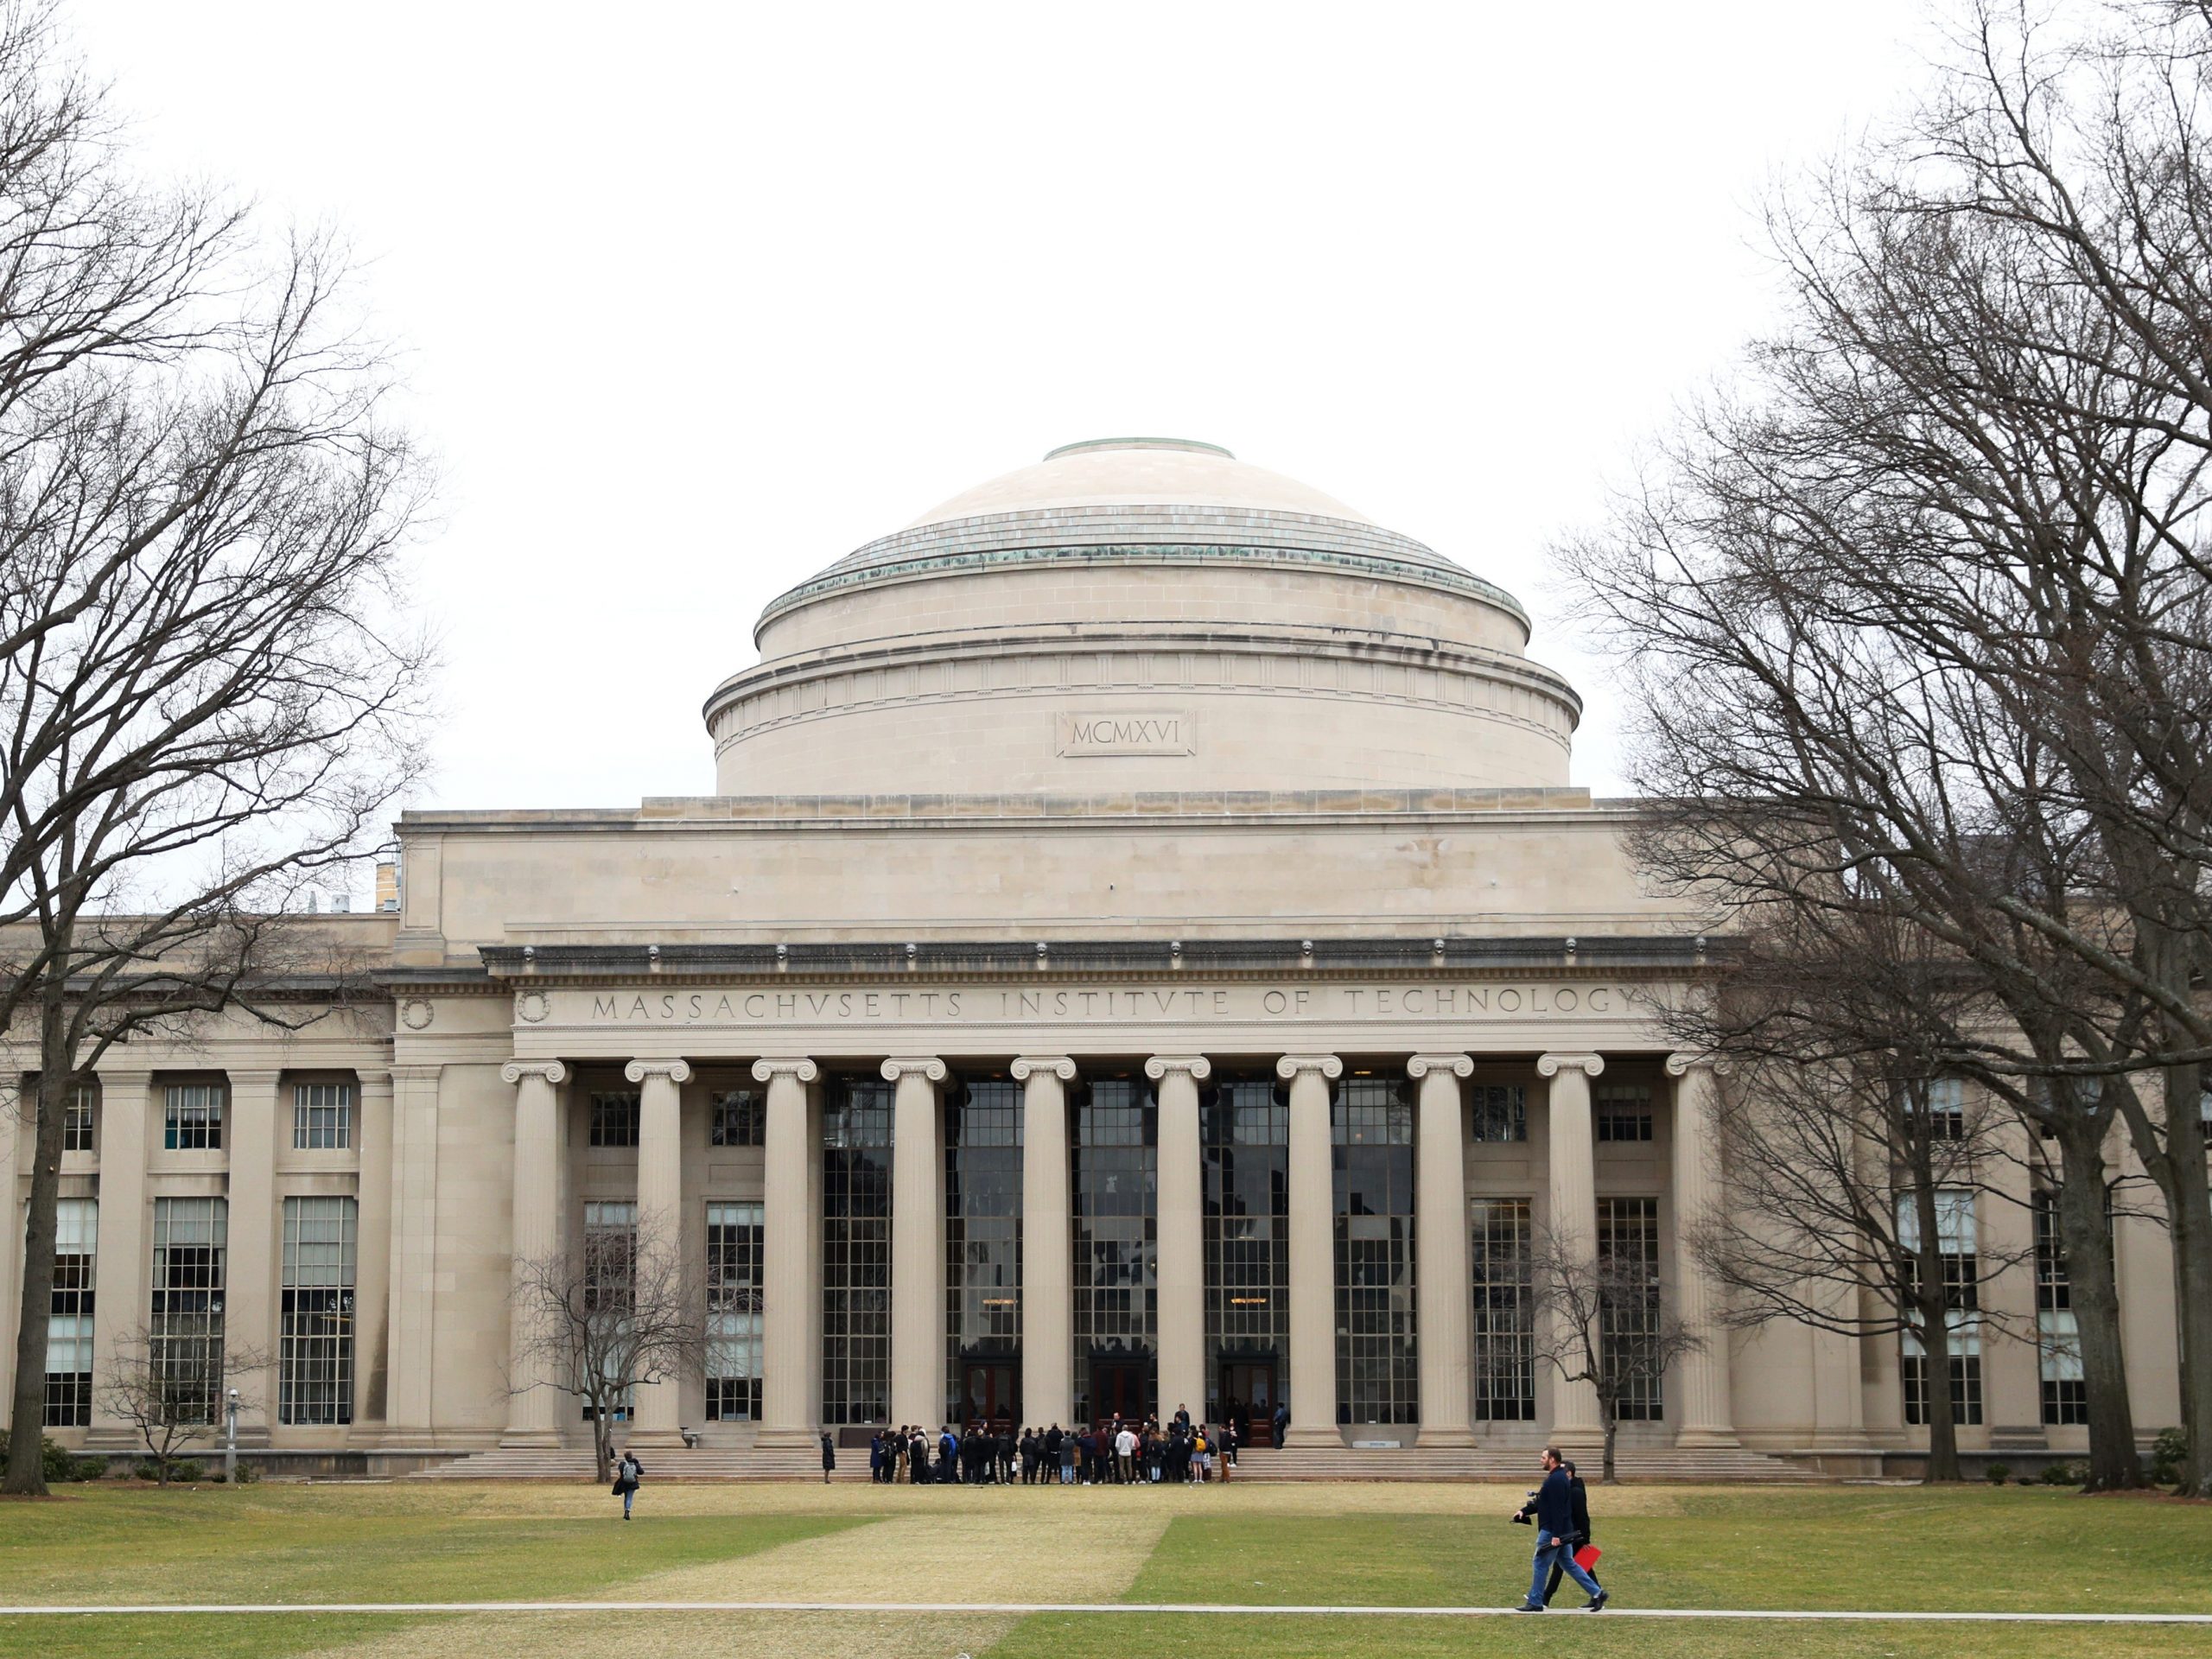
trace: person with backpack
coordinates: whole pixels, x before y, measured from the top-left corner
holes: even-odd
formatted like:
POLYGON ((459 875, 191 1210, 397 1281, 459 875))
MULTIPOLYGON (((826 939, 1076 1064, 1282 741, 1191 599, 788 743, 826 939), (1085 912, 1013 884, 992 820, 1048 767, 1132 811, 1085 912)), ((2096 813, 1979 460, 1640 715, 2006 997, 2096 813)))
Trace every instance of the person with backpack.
POLYGON ((642 1465, 634 1452, 626 1448, 618 1465, 616 1478, 611 1489, 612 1492, 623 1499, 622 1518, 626 1522, 631 1519, 634 1496, 642 1482, 643 1471, 642 1465))

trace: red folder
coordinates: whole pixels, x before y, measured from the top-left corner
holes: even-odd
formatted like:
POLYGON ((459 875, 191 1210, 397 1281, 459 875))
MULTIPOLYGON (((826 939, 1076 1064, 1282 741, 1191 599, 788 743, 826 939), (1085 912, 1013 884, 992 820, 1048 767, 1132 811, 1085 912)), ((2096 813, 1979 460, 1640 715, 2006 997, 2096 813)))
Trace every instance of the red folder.
POLYGON ((1593 1572, 1595 1565, 1601 1556, 1602 1551, 1593 1545, 1586 1545, 1574 1553, 1574 1561, 1586 1573, 1593 1572))

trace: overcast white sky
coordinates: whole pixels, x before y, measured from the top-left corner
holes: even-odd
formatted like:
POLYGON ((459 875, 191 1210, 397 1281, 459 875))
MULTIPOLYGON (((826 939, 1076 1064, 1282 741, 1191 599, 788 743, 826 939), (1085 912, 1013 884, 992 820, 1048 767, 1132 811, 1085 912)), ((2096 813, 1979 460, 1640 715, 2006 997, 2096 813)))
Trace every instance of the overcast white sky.
POLYGON ((414 804, 463 807, 613 805, 714 787, 700 705, 716 681, 753 659, 750 625, 774 594, 959 490, 1076 439, 1137 432, 1200 438, 1311 483, 1516 592, 1539 618, 1533 653, 1567 671, 1587 699, 1575 780, 1619 793, 1606 665, 1547 622, 1546 539, 1596 512, 1603 480, 1766 315, 1772 293, 1750 213, 1777 174, 1826 152, 1911 90, 1929 42, 1916 3, 1482 5, 678 5, 302 4, 294 0, 76 0, 79 42, 134 120, 148 168, 225 179, 282 215, 338 222, 370 261, 365 296, 380 330, 407 347, 412 419, 442 459, 443 523, 419 556, 447 659, 438 774, 414 804))

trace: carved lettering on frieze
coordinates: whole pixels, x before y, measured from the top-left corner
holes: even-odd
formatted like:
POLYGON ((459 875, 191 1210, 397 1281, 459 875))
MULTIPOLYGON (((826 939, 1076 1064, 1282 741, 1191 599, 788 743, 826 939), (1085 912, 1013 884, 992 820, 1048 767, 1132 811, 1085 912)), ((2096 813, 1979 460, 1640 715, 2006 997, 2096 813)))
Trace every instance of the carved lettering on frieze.
POLYGON ((1190 755, 1195 753, 1192 716, 1185 711, 1158 710, 1063 711, 1055 715, 1056 753, 1065 758, 1127 755, 1190 755))

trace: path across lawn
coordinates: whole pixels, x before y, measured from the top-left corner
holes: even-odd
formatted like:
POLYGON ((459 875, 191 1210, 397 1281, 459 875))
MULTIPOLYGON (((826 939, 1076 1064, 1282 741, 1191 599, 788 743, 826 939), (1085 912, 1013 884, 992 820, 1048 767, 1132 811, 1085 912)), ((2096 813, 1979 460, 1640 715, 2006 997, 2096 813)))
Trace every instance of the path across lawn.
MULTIPOLYGON (((1093 1602, 889 1602, 634 1600, 486 1601, 0 1605, 0 1618, 141 1616, 554 1613, 861 1613, 906 1616, 957 1613, 1018 1617, 1057 1614, 1460 1618, 1516 1616, 1510 1607, 1093 1602)), ((2004 1624, 2212 1625, 2212 1613, 2129 1612, 2030 1612, 1996 1611, 1811 1610, 1607 1607, 1606 1617, 1683 1620, 2004 1624)))

